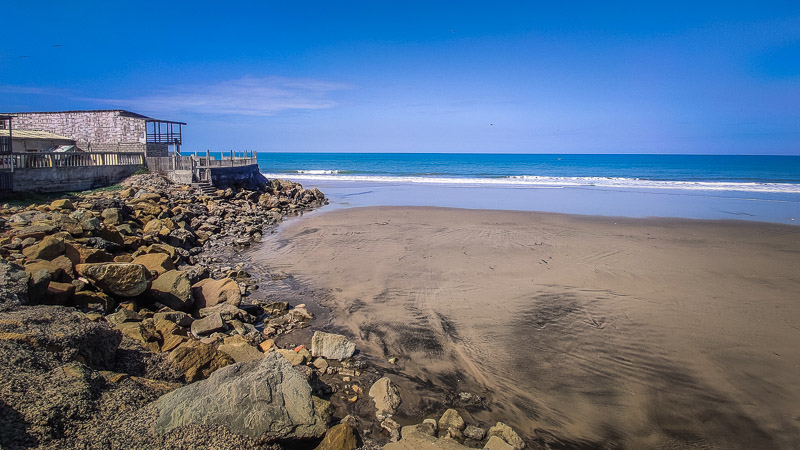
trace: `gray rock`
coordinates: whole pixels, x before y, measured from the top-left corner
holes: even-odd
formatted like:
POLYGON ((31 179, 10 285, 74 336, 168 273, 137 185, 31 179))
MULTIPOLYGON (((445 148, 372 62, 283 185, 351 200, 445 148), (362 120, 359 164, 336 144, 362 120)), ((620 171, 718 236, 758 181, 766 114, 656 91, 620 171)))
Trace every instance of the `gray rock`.
POLYGON ((234 433, 267 440, 299 438, 319 438, 325 434, 332 412, 330 403, 312 396, 310 384, 284 359, 275 353, 269 353, 262 360, 239 363, 219 369, 207 379, 178 389, 163 396, 153 403, 158 414, 154 427, 157 432, 162 434, 181 426, 193 424, 204 425, 221 425, 234 433))
POLYGON ((204 318, 193 321, 191 327, 191 332, 196 336, 208 335, 217 331, 224 331, 225 325, 219 313, 213 314, 204 318))
POLYGON ((354 353, 356 348, 355 344, 342 335, 335 334, 316 331, 312 338, 311 352, 313 356, 321 356, 328 359, 333 359, 342 360, 351 357, 354 353))
POLYGON ((388 377, 383 377, 375 382, 369 390, 369 395, 373 400, 377 409, 376 416, 383 417, 394 414, 402 401, 397 388, 388 377))

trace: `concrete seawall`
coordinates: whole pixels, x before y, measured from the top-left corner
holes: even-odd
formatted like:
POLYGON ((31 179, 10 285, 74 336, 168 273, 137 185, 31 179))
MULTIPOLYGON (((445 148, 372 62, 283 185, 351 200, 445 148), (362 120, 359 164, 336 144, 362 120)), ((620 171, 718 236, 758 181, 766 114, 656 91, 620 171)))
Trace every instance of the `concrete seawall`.
POLYGON ((221 167, 209 168, 210 172, 212 184, 218 188, 239 187, 250 189, 256 189, 265 183, 266 179, 260 172, 257 164, 251 164, 237 167, 221 167))
POLYGON ((6 172, 0 173, 2 188, 16 192, 54 192, 77 191, 109 186, 122 180, 136 172, 143 165, 109 165, 105 166, 57 167, 27 168, 17 169, 12 172, 6 172))

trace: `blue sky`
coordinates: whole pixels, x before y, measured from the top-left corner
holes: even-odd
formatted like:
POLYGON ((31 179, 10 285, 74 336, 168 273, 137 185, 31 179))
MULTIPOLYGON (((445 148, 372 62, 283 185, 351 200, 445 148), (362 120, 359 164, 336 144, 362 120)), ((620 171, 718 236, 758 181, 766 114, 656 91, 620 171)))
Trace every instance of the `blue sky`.
POLYGON ((261 1, 250 4, 209 2, 33 2, 7 0, 3 7, 4 44, 0 45, 0 110, 127 109, 159 118, 189 122, 184 131, 184 149, 346 152, 655 153, 800 154, 800 2, 665 2, 657 7, 644 2, 286 2, 261 1))

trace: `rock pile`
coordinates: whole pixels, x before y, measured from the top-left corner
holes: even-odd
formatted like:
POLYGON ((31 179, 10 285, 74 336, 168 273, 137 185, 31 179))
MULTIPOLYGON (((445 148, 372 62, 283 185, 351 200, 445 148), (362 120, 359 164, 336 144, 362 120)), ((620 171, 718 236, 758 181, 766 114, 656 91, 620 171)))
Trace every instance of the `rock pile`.
MULTIPOLYGON (((260 239, 264 226, 275 224, 283 217, 326 202, 324 194, 287 181, 275 180, 254 191, 227 189, 208 195, 192 191, 190 187, 175 185, 160 177, 148 175, 129 178, 122 190, 97 192, 71 199, 59 199, 49 204, 0 208, 0 353, 9 364, 4 364, 0 385, 0 416, 17 428, 8 437, 0 436, 0 446, 34 445, 53 439, 65 439, 64 430, 86 428, 76 423, 104 415, 109 401, 137 409, 157 396, 181 386, 179 380, 190 383, 203 379, 224 367, 262 358, 276 349, 272 337, 306 325, 313 315, 302 307, 291 308, 285 301, 260 304, 247 301, 245 297, 252 284, 246 272, 209 266, 206 256, 212 248, 240 248, 260 239), (59 370, 54 387, 65 391, 56 395, 31 380, 55 380, 49 371, 59 370), (117 399, 118 383, 128 383, 123 390, 134 397, 130 401, 117 399), (63 398, 64 410, 60 411, 55 397, 63 398), (39 334, 31 332, 34 324, 42 324, 39 334)), ((324 405, 316 409, 318 422, 306 424, 311 431, 303 434, 299 423, 284 423, 294 433, 273 433, 265 438, 323 436, 329 415, 324 405)), ((176 437, 144 438, 138 443, 171 442, 176 437)), ((291 401, 285 405, 294 420, 297 406, 291 401)), ((301 374, 284 376, 299 378, 310 393, 311 387, 301 374)), ((85 447, 85 442, 76 437, 72 444, 85 447)), ((97 433, 112 433, 99 426, 97 433)))
POLYGON ((302 308, 290 309, 285 302, 266 306, 240 304, 248 283, 238 282, 249 275, 238 270, 232 277, 209 279, 209 268, 200 262, 200 255, 209 248, 225 243, 240 246, 260 238, 264 226, 276 223, 283 215, 325 203, 324 194, 287 181, 273 180, 256 191, 225 189, 210 195, 194 192, 187 186, 174 185, 157 175, 140 175, 123 182, 126 189, 93 193, 74 200, 58 199, 47 205, 1 208, 5 226, 0 242, 0 254, 8 268, 4 278, 26 279, 27 299, 23 292, 10 293, 3 298, 16 298, 18 302, 75 306, 87 311, 93 320, 105 320, 152 352, 171 352, 171 359, 189 382, 205 377, 218 368, 237 361, 253 359, 260 353, 258 347, 265 339, 293 328, 301 327, 313 316, 302 308))
POLYGON ((399 433, 400 439, 383 447, 389 450, 459 450, 477 448, 481 448, 489 450, 520 450, 525 448, 525 443, 513 429, 501 421, 487 430, 473 425, 467 426, 464 420, 455 409, 447 409, 438 421, 427 419, 420 424, 402 427, 399 433))

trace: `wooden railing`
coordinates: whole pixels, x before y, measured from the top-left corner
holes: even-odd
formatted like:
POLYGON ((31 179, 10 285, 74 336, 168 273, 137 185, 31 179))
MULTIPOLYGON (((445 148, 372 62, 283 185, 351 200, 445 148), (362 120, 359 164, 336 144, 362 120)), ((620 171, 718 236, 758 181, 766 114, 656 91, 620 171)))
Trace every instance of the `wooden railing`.
POLYGON ((208 169, 230 167, 238 167, 257 164, 257 151, 245 151, 239 152, 231 151, 228 157, 228 153, 222 153, 222 157, 218 159, 211 156, 209 150, 205 154, 197 153, 181 155, 175 155, 167 157, 146 157, 147 166, 150 171, 165 174, 175 171, 192 171, 193 181, 205 181, 210 180, 210 174, 208 169))
POLYGON ((77 152, 73 153, 0 153, 0 170, 13 171, 19 169, 65 167, 111 166, 132 165, 143 165, 145 162, 143 153, 119 152, 77 152))

